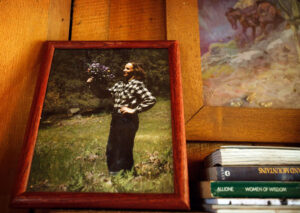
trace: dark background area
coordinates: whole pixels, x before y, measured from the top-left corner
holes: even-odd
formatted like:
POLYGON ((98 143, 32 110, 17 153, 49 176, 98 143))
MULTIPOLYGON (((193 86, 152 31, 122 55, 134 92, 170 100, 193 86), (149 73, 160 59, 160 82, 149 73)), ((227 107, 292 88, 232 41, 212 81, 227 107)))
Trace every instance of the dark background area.
POLYGON ((103 87, 108 87, 123 79, 122 74, 125 64, 129 62, 135 62, 140 63, 146 73, 146 79, 144 82, 152 94, 157 97, 169 98, 169 86, 168 49, 99 49, 96 50, 92 49, 81 50, 77 49, 70 50, 58 49, 55 52, 52 64, 43 111, 43 119, 49 115, 54 114, 67 114, 74 109, 80 113, 87 113, 98 112, 110 109, 111 103, 110 99, 103 99, 99 93, 103 87), (96 81, 90 85, 86 81, 90 76, 87 71, 88 65, 93 62, 96 62, 109 67, 112 73, 116 76, 115 79, 105 85, 96 81))

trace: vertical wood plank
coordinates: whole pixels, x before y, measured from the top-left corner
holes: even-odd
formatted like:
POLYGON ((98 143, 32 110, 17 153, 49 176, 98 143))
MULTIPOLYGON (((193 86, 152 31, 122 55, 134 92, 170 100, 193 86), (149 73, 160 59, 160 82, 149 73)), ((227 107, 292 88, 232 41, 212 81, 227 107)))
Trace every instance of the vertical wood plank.
POLYGON ((116 0, 75 0, 74 4, 73 13, 72 36, 72 40, 149 40, 163 40, 166 38, 165 22, 165 5, 164 0, 146 0, 142 1, 136 0, 124 0, 120 1, 116 0))
POLYGON ((194 21, 198 19, 198 9, 197 0, 166 0, 166 6, 167 38, 169 40, 178 40, 180 45, 181 65, 183 86, 183 90, 185 113, 185 120, 188 121, 200 108, 203 104, 202 97, 201 66, 200 57, 200 53, 199 48, 200 44, 199 29, 198 22, 194 21))
POLYGON ((109 39, 114 40, 166 40, 165 19, 165 4, 164 0, 124 0, 120 1, 116 0, 111 0, 110 10, 109 33, 109 39))
POLYGON ((47 40, 68 40, 69 35, 70 21, 71 4, 71 0, 51 0, 50 2, 48 20, 48 31, 47 40))
POLYGON ((71 40, 108 40, 109 34, 109 10, 110 0, 75 0, 74 3, 73 11, 72 34, 71 40))
MULTIPOLYGON (((0 17, 0 40, 1 44, 0 61, 1 72, 0 85, 0 98, 1 102, 0 107, 0 187, 0 212, 19 212, 22 210, 9 209, 9 202, 13 185, 19 154, 23 143, 23 139, 27 122, 37 75, 40 65, 42 44, 47 38, 58 39, 68 39, 68 29, 61 28, 68 28, 66 24, 58 24, 52 17, 59 17, 55 13, 62 14, 63 9, 58 4, 51 4, 57 0, 45 0, 41 1, 31 0, 24 1, 20 0, 11 1, 7 0, 1 0, 0 5, 1 10, 0 17), (55 28, 56 33, 48 31, 48 26, 55 28)), ((68 15, 62 16, 67 19, 68 15)))

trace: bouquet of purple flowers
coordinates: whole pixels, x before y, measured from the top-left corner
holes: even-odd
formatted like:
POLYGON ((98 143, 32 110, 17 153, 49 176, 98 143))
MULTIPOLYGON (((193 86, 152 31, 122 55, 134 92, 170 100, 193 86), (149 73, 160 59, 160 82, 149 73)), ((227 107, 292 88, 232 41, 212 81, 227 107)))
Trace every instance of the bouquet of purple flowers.
POLYGON ((88 71, 87 71, 90 76, 91 79, 91 77, 95 80, 99 81, 103 83, 108 82, 114 80, 116 76, 113 74, 109 68, 109 67, 106 66, 96 62, 92 62, 94 63, 88 64, 88 71))

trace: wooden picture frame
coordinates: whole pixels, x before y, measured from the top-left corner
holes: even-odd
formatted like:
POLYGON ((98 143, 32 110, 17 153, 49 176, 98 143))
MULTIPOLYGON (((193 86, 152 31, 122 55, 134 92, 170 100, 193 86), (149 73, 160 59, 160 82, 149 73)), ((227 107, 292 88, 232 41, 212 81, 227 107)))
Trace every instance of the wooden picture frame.
POLYGON ((180 67, 178 43, 174 41, 103 41, 105 42, 91 41, 87 42, 81 41, 72 42, 64 41, 50 41, 45 43, 44 59, 38 79, 37 83, 29 120, 23 146, 19 169, 17 176, 15 189, 11 203, 13 207, 24 208, 103 208, 126 209, 170 209, 185 210, 189 209, 189 198, 186 147, 183 110, 180 67), (100 192, 73 192, 66 190, 52 192, 48 191, 28 191, 28 183, 38 135, 41 115, 43 110, 43 104, 46 94, 47 86, 55 51, 58 50, 74 50, 110 50, 139 49, 149 49, 153 50, 160 49, 165 49, 168 54, 168 63, 170 84, 171 116, 170 122, 171 130, 171 147, 173 154, 173 192, 163 193, 158 192, 144 193, 140 192, 136 193, 124 192, 120 193, 100 192))
POLYGON ((296 109, 243 108, 227 107, 218 107, 208 106, 204 104, 202 96, 202 83, 200 53, 200 43, 198 17, 198 0, 192 0, 184 1, 177 0, 166 2, 167 20, 167 39, 171 39, 178 40, 180 44, 181 59, 183 86, 183 91, 185 111, 186 133, 187 140, 196 141, 229 141, 252 142, 290 142, 292 143, 299 142, 300 132, 300 110, 296 109))

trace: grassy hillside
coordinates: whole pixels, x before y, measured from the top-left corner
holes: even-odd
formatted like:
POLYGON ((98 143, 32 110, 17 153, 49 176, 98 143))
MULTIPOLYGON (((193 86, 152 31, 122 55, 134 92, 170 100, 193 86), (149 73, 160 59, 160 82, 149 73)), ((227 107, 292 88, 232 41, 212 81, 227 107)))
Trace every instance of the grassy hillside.
POLYGON ((125 174, 112 177, 108 175, 105 152, 109 130, 111 115, 107 113, 102 113, 85 116, 78 115, 68 119, 63 119, 57 120, 54 124, 40 129, 34 156, 28 187, 28 191, 70 191, 93 192, 145 192, 168 193, 173 192, 173 169, 172 146, 171 121, 170 114, 170 101, 166 100, 158 100, 157 104, 150 110, 139 115, 140 121, 140 126, 135 139, 134 154, 135 165, 133 170, 125 174))

